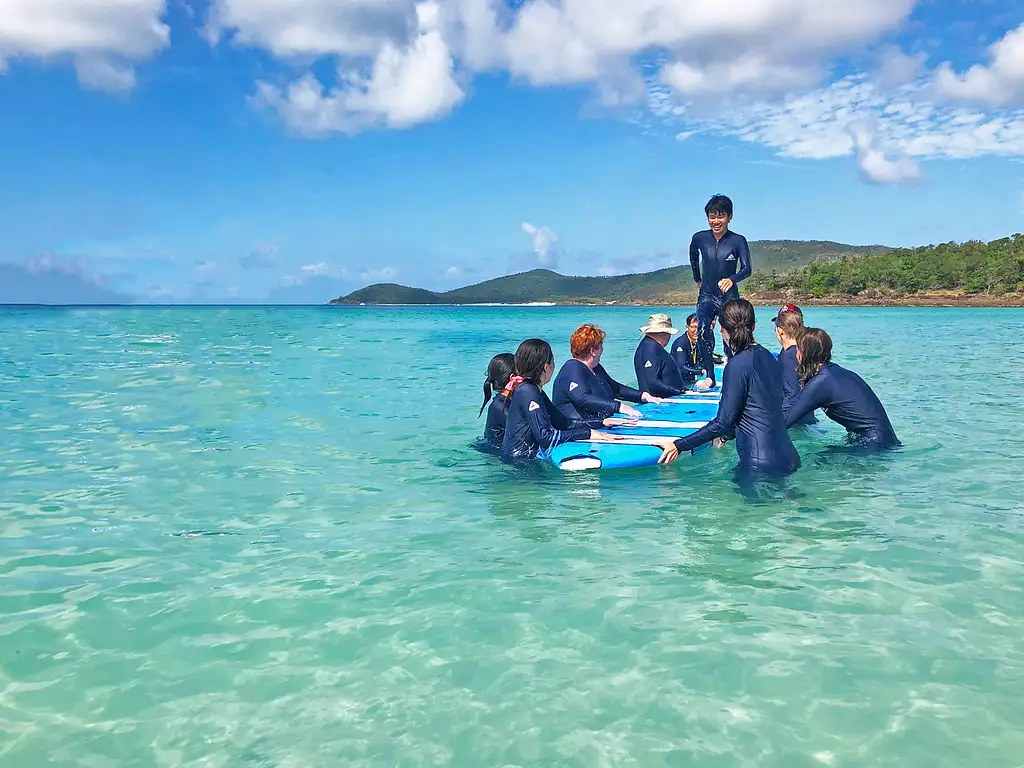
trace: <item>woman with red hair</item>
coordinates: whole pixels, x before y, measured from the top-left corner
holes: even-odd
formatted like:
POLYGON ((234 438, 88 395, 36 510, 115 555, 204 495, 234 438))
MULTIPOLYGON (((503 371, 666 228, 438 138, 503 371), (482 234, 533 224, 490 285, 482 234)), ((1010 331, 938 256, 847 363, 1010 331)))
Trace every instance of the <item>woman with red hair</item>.
POLYGON ((605 334, 597 325, 585 324, 576 329, 570 339, 571 359, 562 366, 553 384, 553 402, 556 408, 569 418, 607 418, 619 413, 635 418, 640 417, 640 412, 621 401, 636 403, 646 402, 659 403, 663 400, 624 385, 611 378, 600 362, 605 334))

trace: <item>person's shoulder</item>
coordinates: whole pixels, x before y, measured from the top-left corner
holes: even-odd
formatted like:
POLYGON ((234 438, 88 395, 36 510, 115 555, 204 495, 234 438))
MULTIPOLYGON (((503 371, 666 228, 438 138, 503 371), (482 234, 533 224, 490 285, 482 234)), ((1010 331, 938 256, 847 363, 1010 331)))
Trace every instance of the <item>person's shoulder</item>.
POLYGON ((512 394, 511 399, 513 403, 521 403, 526 400, 536 399, 540 396, 541 392, 537 386, 531 382, 524 381, 516 387, 512 394))
POLYGON ((556 380, 563 378, 571 374, 575 369, 574 363, 579 363, 574 358, 570 358, 563 363, 555 377, 556 380))
POLYGON ((705 230, 700 230, 694 233, 691 239, 691 242, 695 242, 699 240, 705 239, 709 236, 713 236, 712 230, 708 229, 703 229, 705 230))
POLYGON ((733 238, 747 245, 747 240, 745 236, 735 231, 730 229, 728 234, 733 238))

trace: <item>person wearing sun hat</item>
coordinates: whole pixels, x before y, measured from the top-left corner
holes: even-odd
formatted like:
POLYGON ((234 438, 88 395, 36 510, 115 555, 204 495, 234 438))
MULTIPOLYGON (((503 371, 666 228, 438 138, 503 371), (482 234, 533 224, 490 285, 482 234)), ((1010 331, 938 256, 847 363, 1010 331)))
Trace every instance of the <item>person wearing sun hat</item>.
POLYGON ((672 337, 679 332, 672 324, 671 317, 666 314, 651 314, 647 325, 639 329, 644 335, 639 344, 634 356, 634 366, 638 383, 638 390, 657 398, 676 397, 686 391, 687 387, 674 360, 666 348, 672 337))

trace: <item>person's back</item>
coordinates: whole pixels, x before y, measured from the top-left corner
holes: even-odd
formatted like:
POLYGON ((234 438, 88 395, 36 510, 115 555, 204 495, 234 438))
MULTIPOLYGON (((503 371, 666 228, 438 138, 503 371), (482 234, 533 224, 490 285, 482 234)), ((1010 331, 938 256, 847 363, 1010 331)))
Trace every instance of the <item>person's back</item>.
POLYGON ((687 386, 675 362, 664 347, 649 336, 645 336, 640 342, 634 355, 634 368, 638 383, 638 391, 647 392, 656 397, 672 397, 680 395, 686 390, 687 386))
MULTIPOLYGON (((781 374, 784 410, 788 410, 795 398, 799 396, 801 389, 799 370, 799 364, 796 353, 796 347, 792 346, 779 352, 777 362, 781 374)), ((798 424, 807 425, 817 423, 817 419, 812 412, 799 421, 798 424)))
POLYGON ((721 319, 724 340, 732 353, 724 370, 721 398, 716 416, 697 431, 676 440, 663 454, 660 463, 672 463, 681 451, 691 451, 708 442, 733 437, 742 470, 758 475, 781 476, 790 474, 800 466, 800 458, 788 434, 782 407, 782 390, 781 375, 776 358, 754 340, 755 310, 748 300, 739 299, 724 304, 721 319))
POLYGON ((500 450, 504 439, 505 425, 506 401, 503 392, 515 370, 514 354, 502 353, 495 356, 490 360, 483 388, 484 399, 478 417, 483 414, 483 409, 488 408, 481 448, 500 450))
POLYGON ((619 406, 610 387, 595 371, 591 371, 584 362, 571 358, 563 364, 553 382, 552 401, 555 407, 568 418, 608 418, 618 412, 619 406))
MULTIPOLYGON (((526 381, 517 386, 509 401, 501 457, 504 462, 515 463, 536 457, 539 449, 550 450, 564 442, 587 439, 593 431, 584 419, 566 418, 553 404, 546 394, 534 383, 526 381)), ((601 419, 591 421, 594 427, 601 425, 601 419)))
POLYGON ((788 434, 782 403, 783 392, 781 372, 776 358, 764 347, 756 344, 731 358, 725 372, 731 380, 742 379, 746 381, 746 401, 735 426, 737 451, 746 465, 755 470, 790 471, 800 465, 799 456, 788 434))
POLYGON ((875 393, 858 373, 830 362, 822 365, 819 371, 804 387, 812 401, 823 403, 819 406, 828 418, 838 423, 864 440, 882 445, 893 445, 899 442, 883 405, 875 393))
POLYGON ((790 427, 816 409, 822 409, 827 417, 843 426, 864 445, 885 448, 895 447, 900 444, 882 403, 867 383, 856 373, 831 362, 832 340, 824 330, 817 328, 806 328, 798 338, 800 369, 803 385, 799 395, 784 406, 787 423, 790 427))
MULTIPOLYGON (((775 327, 776 337, 782 347, 777 358, 782 377, 783 395, 783 408, 785 412, 800 393, 801 383, 796 339, 805 328, 802 311, 792 303, 782 306, 772 321, 775 327)), ((818 423, 812 412, 797 423, 804 425, 818 423)))
POLYGON ((498 449, 502 448, 506 426, 506 417, 507 409, 505 396, 500 392, 494 395, 487 408, 487 415, 484 433, 484 439, 488 445, 498 449))

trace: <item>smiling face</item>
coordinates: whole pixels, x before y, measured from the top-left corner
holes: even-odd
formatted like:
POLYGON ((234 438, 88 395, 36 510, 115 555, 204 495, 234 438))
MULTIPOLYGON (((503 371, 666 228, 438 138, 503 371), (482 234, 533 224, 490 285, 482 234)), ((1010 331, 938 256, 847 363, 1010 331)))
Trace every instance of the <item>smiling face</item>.
POLYGON ((686 333, 691 342, 695 342, 697 338, 698 328, 698 324, 696 319, 695 319, 686 324, 686 333))
POLYGON ((708 214, 708 222, 712 232, 716 239, 720 239, 727 231, 732 217, 718 211, 713 211, 708 214))

